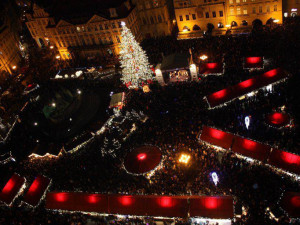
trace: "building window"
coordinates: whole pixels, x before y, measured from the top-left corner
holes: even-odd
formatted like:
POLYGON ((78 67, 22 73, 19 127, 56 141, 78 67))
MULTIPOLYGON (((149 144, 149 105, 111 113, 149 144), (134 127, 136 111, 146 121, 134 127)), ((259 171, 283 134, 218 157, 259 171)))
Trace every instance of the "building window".
POLYGON ((223 17, 223 11, 219 11, 219 16, 222 17, 223 17))
POLYGON ((189 18, 189 15, 186 15, 186 19, 188 22, 189 18))
POLYGON ((246 3, 248 1, 246 0, 242 0, 243 3, 246 3))
POLYGON ((243 10, 243 14, 245 15, 248 14, 247 9, 245 7, 243 10))
POLYGON ((196 20, 196 14, 192 14, 192 19, 195 20, 196 20))
POLYGON ((267 6, 267 12, 270 12, 270 6, 267 6))
POLYGON ((213 17, 216 17, 216 12, 214 10, 212 13, 213 17))
POLYGON ((241 13, 241 8, 239 7, 237 7, 237 15, 240 15, 241 13))
POLYGON ((262 6, 259 6, 259 13, 262 13, 262 6))
POLYGON ((229 4, 233 4, 233 0, 229 0, 229 4))
POLYGON ((234 8, 230 8, 230 15, 234 15, 234 8))
POLYGON ((105 29, 108 30, 109 29, 107 24, 105 24, 105 29))
POLYGON ((183 22, 183 17, 181 16, 179 16, 181 22, 182 20, 183 22))
POLYGON ((151 15, 150 20, 151 24, 154 24, 154 21, 152 16, 151 15))
POLYGON ((277 11, 277 5, 274 5, 274 11, 277 11))
POLYGON ((240 4, 240 0, 236 0, 237 5, 239 2, 240 4))
POLYGON ((162 23, 162 19, 160 15, 158 15, 158 22, 161 23, 162 23))
POLYGON ((256 7, 253 7, 252 9, 252 13, 255 14, 256 12, 256 7))
POLYGON ((206 12, 205 14, 206 18, 209 18, 209 12, 206 12))

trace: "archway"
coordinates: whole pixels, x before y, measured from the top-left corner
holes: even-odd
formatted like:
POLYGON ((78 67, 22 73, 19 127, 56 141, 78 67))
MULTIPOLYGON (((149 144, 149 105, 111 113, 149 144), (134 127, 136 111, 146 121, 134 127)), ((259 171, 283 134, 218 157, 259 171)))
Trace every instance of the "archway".
POLYGON ((248 26, 248 22, 245 20, 243 20, 242 23, 243 26, 248 26))
POLYGON ((233 21, 231 23, 231 27, 235 27, 238 26, 237 22, 233 21))
POLYGON ((198 25, 194 25, 193 28, 194 32, 195 31, 201 30, 201 29, 198 25))
POLYGON ((271 18, 267 20, 266 25, 272 26, 274 24, 274 20, 275 19, 271 18))
POLYGON ((258 26, 262 26, 263 24, 261 20, 257 19, 255 19, 252 23, 252 25, 253 27, 258 26))

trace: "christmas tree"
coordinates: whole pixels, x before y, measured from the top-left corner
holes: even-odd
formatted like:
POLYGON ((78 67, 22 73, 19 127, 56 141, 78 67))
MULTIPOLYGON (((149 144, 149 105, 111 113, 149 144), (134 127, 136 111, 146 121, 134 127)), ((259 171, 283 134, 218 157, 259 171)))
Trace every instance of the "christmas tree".
POLYGON ((122 22, 122 31, 121 38, 122 36, 121 46, 120 57, 122 72, 122 76, 121 81, 129 88, 138 88, 152 81, 153 78, 152 73, 153 73, 149 65, 148 59, 145 52, 141 47, 137 41, 136 41, 134 36, 128 28, 126 27, 125 22, 122 22))

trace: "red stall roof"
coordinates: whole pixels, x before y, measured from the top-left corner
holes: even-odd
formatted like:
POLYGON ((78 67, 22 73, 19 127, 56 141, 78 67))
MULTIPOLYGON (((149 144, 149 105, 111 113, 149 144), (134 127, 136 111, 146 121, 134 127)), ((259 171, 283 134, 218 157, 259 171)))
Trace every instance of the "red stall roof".
POLYGON ((217 146, 221 147, 225 149, 230 149, 233 141, 234 135, 225 132, 217 129, 206 126, 204 126, 200 137, 200 140, 204 141, 217 146))
POLYGON ((271 150, 271 148, 270 146, 259 143, 258 142, 247 139, 237 136, 235 136, 233 145, 232 150, 232 151, 243 155, 249 157, 262 161, 265 161, 268 157, 271 150))
POLYGON ((281 69, 279 67, 278 69, 274 69, 267 72, 263 74, 255 76, 251 78, 233 86, 226 88, 209 95, 210 96, 206 96, 206 98, 210 107, 212 107, 212 108, 225 103, 248 93, 266 86, 281 80, 285 78, 287 78, 288 74, 281 69))
POLYGON ((194 197, 194 196, 190 198, 190 216, 193 217, 201 217, 216 218, 220 219, 233 218, 233 198, 228 196, 217 197, 206 197, 208 196, 198 197, 200 196, 194 197))
POLYGON ((282 201, 281 199, 281 204, 282 208, 286 211, 291 218, 300 218, 300 193, 298 192, 286 192, 283 196, 282 201))
POLYGON ((295 154, 283 151, 277 149, 273 149, 270 155, 269 160, 269 164, 273 165, 274 166, 300 175, 300 156, 295 154))
POLYGON ((75 193, 47 193, 46 202, 46 208, 51 209, 57 209, 73 211, 80 211, 127 215, 149 216, 172 217, 186 217, 188 213, 189 207, 188 199, 190 199, 190 210, 191 216, 217 218, 233 218, 233 202, 232 197, 181 196, 166 196, 144 195, 107 195, 97 194, 75 193))
POLYGON ((80 193, 56 192, 50 192, 52 193, 47 193, 46 198, 46 208, 51 209, 56 209, 72 211, 78 211, 95 212, 108 213, 108 199, 107 195, 97 194, 80 193))
POLYGON ((224 73, 223 68, 223 63, 219 63, 216 62, 212 63, 205 63, 200 65, 199 73, 202 75, 219 75, 224 73))
POLYGON ((32 184, 27 192, 24 197, 24 201, 29 204, 33 206, 36 206, 39 202, 41 198, 46 190, 50 182, 50 179, 41 175, 38 175, 32 184))
POLYGON ((17 195, 23 185, 26 179, 17 174, 14 174, 9 180, 6 184, 2 190, 2 191, 0 194, 0 200, 4 202, 9 205, 11 204, 14 199, 17 195))
POLYGON ((244 61, 244 69, 254 69, 252 68, 261 69, 264 67, 263 57, 246 57, 244 61))

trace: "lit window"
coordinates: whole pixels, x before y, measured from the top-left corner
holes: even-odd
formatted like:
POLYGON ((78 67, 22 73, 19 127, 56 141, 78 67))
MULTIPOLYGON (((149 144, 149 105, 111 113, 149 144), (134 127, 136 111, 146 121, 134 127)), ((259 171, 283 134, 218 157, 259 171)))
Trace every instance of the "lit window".
POLYGON ((244 15, 248 14, 247 9, 243 9, 243 13, 244 15))
POLYGON ((267 6, 267 12, 270 12, 270 6, 267 6))
POLYGON ((230 8, 230 15, 234 15, 234 8, 230 8))
POLYGON ((233 4, 233 0, 229 0, 229 4, 233 4))
POLYGON ((243 3, 246 3, 248 1, 246 0, 242 0, 243 3))
POLYGON ((240 15, 241 13, 241 8, 239 7, 237 7, 237 15, 240 15))
POLYGON ((277 5, 274 5, 274 11, 277 11, 277 5))
POLYGON ((239 2, 240 4, 240 0, 236 0, 237 5, 239 2))

